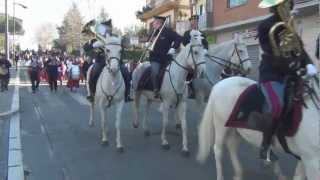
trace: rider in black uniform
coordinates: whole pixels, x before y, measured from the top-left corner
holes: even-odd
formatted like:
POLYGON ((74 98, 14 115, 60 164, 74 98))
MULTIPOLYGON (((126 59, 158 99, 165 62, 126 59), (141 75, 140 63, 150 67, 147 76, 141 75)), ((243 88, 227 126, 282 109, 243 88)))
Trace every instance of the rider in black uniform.
MULTIPOLYGON (((279 7, 287 7, 287 12, 290 12, 293 8, 294 4, 292 0, 263 0, 259 5, 260 8, 270 8, 270 12, 274 14, 263 21, 258 25, 258 34, 259 42, 263 51, 261 63, 259 69, 259 83, 262 91, 267 99, 267 102, 274 102, 272 103, 268 103, 267 113, 263 114, 258 113, 254 114, 254 118, 263 120, 270 123, 263 133, 263 139, 260 152, 260 158, 263 160, 276 160, 277 158, 270 149, 272 138, 282 114, 285 101, 285 80, 288 76, 292 77, 293 76, 299 78, 299 71, 306 69, 306 74, 312 76, 317 72, 315 67, 304 49, 300 55, 294 55, 291 50, 292 56, 288 57, 280 56, 275 54, 274 49, 271 44, 269 33, 272 27, 279 22, 284 21, 279 13, 279 7)), ((279 46, 281 38, 280 33, 284 32, 285 28, 279 28, 274 31, 276 41, 279 46)), ((294 42, 289 41, 290 44, 294 42)))

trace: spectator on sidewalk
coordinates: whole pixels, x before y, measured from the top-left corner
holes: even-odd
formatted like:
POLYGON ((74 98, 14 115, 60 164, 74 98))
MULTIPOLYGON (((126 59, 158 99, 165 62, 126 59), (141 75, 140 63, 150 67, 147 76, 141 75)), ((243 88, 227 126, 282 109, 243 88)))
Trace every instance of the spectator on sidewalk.
POLYGON ((10 62, 6 59, 4 54, 0 54, 0 88, 1 92, 6 91, 4 90, 8 90, 8 86, 10 78, 10 67, 12 66, 10 62))

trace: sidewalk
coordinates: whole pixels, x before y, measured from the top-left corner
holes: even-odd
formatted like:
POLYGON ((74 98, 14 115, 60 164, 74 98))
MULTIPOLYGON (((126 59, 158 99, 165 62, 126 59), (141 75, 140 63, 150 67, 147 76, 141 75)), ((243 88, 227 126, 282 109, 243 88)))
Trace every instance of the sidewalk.
MULTIPOLYGON (((9 127, 10 116, 0 116, 0 180, 2 180, 6 179, 7 173, 7 167, 8 149, 8 145, 9 127)), ((14 89, 15 84, 13 79, 16 77, 16 72, 14 68, 10 69, 11 74, 11 78, 9 87, 9 91, 0 92, 0 114, 4 112, 7 112, 11 110, 11 107, 14 89)))

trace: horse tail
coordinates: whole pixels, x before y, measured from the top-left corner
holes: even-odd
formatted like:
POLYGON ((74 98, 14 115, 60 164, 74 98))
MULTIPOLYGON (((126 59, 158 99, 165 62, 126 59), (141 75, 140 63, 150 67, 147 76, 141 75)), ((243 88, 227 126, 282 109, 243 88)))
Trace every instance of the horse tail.
POLYGON ((205 161, 208 157, 212 146, 213 146, 214 142, 214 126, 213 122, 214 114, 214 101, 213 92, 211 92, 211 96, 210 94, 209 100, 204 112, 201 123, 200 123, 198 136, 199 140, 199 148, 197 156, 197 160, 201 163, 204 163, 205 161))

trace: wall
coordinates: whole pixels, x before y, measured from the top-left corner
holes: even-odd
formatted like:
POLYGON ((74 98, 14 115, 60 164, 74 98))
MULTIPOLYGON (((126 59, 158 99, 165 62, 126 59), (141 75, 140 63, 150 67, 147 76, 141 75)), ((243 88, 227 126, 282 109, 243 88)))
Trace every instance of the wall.
POLYGON ((259 3, 260 3, 260 0, 249 0, 246 4, 236 7, 232 8, 228 8, 228 0, 215 0, 213 3, 213 9, 214 15, 213 20, 215 28, 217 26, 218 26, 230 23, 248 19, 259 16, 265 15, 269 12, 268 11, 267 9, 263 9, 257 8, 259 3))

